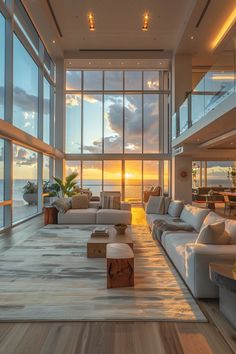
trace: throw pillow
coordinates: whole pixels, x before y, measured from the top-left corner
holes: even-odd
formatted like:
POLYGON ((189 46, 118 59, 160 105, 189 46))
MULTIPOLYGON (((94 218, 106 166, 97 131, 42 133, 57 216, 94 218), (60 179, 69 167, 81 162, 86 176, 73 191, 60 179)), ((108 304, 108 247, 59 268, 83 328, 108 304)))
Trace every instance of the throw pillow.
POLYGON ((102 195, 101 202, 101 208, 104 209, 113 209, 120 210, 121 205, 120 196, 110 195, 102 195))
POLYGON ((185 204, 181 201, 177 200, 173 201, 171 201, 168 208, 168 214, 173 217, 179 217, 183 209, 184 205, 185 204))
POLYGON ((202 228, 197 239, 195 243, 198 244, 219 244, 217 245, 229 244, 230 240, 230 238, 228 234, 225 230, 225 223, 224 221, 220 221, 213 224, 206 225, 206 226, 202 228))
POLYGON ((150 197, 147 203, 146 208, 146 214, 164 214, 164 210, 165 206, 164 197, 162 196, 150 196, 150 197))
POLYGON ((53 205, 59 212, 64 214, 65 213, 70 209, 71 209, 71 199, 69 198, 58 198, 57 200, 52 203, 52 207, 53 205))
POLYGON ((234 245, 236 245, 236 220, 226 219, 225 224, 225 228, 227 233, 229 234, 230 238, 230 243, 234 245))
POLYGON ((164 207, 164 214, 167 214, 168 212, 169 205, 171 201, 171 197, 165 197, 164 202, 165 206, 164 207))
POLYGON ((72 196, 72 209, 88 209, 89 205, 89 200, 87 195, 85 194, 80 194, 72 196))

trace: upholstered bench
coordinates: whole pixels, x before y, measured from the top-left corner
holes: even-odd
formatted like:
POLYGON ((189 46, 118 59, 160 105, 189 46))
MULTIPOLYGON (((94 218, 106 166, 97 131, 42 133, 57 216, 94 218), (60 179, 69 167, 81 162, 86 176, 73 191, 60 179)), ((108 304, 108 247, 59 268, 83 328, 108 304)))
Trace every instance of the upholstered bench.
POLYGON ((106 255, 107 261, 107 288, 130 287, 134 287, 134 255, 133 251, 129 245, 121 243, 113 243, 107 245, 106 255))

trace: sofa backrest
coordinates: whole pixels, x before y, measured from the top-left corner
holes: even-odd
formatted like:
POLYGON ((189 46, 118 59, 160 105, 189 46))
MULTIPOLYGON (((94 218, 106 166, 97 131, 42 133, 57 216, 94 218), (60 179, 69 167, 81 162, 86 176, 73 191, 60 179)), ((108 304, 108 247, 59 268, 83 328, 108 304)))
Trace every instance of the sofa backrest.
POLYGON ((175 201, 171 201, 169 204, 168 210, 168 214, 173 217, 180 217, 180 215, 183 209, 184 205, 184 203, 182 201, 178 200, 173 200, 175 201))
POLYGON ((199 232, 202 226, 204 220, 209 213, 210 210, 209 209, 205 209, 199 208, 188 204, 186 205, 185 205, 181 213, 180 218, 185 222, 189 224, 198 232, 199 232))

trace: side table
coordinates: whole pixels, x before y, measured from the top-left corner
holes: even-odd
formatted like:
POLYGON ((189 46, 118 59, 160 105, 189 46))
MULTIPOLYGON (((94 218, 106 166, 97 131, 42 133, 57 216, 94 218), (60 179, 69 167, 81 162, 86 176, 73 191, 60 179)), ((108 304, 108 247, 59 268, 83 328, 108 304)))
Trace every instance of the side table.
POLYGON ((220 310, 233 326, 236 328, 236 273, 233 261, 228 263, 210 263, 209 268, 210 279, 219 287, 219 304, 220 310))
POLYGON ((44 223, 45 225, 50 224, 57 224, 58 215, 58 211, 55 207, 51 206, 46 206, 44 209, 44 223))

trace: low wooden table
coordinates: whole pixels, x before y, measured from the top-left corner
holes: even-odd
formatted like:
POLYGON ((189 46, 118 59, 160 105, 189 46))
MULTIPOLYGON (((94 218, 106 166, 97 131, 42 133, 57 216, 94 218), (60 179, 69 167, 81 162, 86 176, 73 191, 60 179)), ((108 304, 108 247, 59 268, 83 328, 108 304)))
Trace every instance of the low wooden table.
POLYGON ((57 224, 58 216, 58 211, 55 207, 51 206, 46 206, 44 209, 44 223, 45 225, 50 224, 57 224))
POLYGON ((133 241, 132 234, 130 228, 127 228, 125 234, 123 235, 119 235, 116 230, 112 227, 108 227, 109 233, 109 237, 90 237, 87 243, 87 257, 90 258, 106 258, 106 250, 107 244, 114 243, 121 243, 128 244, 133 250, 133 241))
POLYGON ((131 287, 135 286, 134 285, 134 255, 133 251, 127 244, 119 243, 112 243, 107 245, 107 288, 131 287))
POLYGON ((219 288, 219 302, 220 310, 236 329, 236 272, 234 269, 234 262, 224 263, 210 263, 209 268, 210 278, 219 288))

